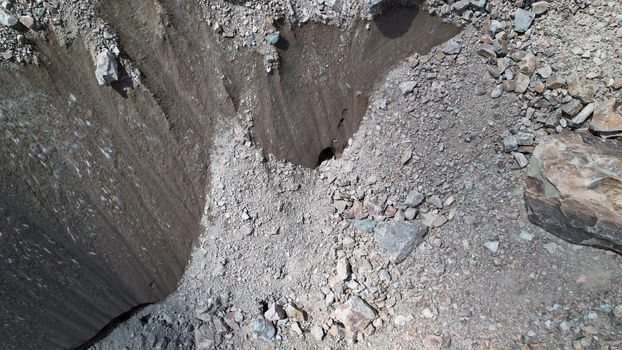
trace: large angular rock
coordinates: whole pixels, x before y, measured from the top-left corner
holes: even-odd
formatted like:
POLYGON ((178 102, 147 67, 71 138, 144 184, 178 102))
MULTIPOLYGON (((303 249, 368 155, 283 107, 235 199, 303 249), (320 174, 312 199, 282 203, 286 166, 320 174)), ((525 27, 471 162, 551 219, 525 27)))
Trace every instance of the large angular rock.
POLYGON ((417 222, 397 222, 395 223, 379 223, 375 229, 375 240, 385 249, 391 254, 391 260, 396 264, 401 263, 422 241, 427 232, 427 227, 417 222))
POLYGON ((98 83, 103 86, 108 85, 118 80, 118 64, 115 57, 113 53, 109 51, 105 51, 100 53, 97 57, 96 72, 95 72, 98 83))
POLYGON ((612 99, 602 102, 596 103, 594 109, 594 115, 589 126, 590 130, 595 134, 603 138, 610 138, 622 136, 622 115, 618 113, 616 107, 618 104, 616 100, 612 99))
POLYGON ((546 230, 572 243, 605 248, 622 254, 622 143, 618 141, 604 140, 586 133, 551 136, 539 144, 534 151, 528 171, 525 198, 529 219, 546 230))

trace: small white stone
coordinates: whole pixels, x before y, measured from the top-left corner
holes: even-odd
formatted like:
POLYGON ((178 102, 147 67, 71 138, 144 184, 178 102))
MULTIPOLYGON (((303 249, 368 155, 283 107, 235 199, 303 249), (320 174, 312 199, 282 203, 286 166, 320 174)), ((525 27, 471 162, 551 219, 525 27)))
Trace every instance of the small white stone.
POLYGON ((499 241, 489 241, 484 243, 484 246, 490 250, 491 252, 496 253, 498 250, 499 245, 499 241))
POLYGON ((532 240, 534 236, 530 233, 526 231, 521 231, 519 235, 519 237, 521 240, 528 241, 532 241, 532 240))

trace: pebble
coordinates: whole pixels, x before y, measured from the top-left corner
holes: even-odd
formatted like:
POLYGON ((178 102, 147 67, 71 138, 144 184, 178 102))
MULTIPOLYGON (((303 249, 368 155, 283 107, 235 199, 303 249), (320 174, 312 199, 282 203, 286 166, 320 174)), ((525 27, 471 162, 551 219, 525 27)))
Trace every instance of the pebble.
POLYGON ((532 4, 532 10, 535 15, 541 15, 547 12, 549 8, 549 3, 545 1, 539 1, 532 4))
POLYGON ((404 216, 406 220, 414 220, 417 214, 417 209, 411 208, 407 208, 404 212, 404 216))
POLYGON ((564 86, 566 82, 565 77, 564 79, 561 75, 555 74, 551 76, 546 80, 546 84, 547 88, 552 89, 558 89, 564 86))
POLYGON ((532 234, 526 231, 521 231, 519 235, 519 237, 521 240, 528 241, 533 241, 531 240, 535 237, 532 234))
POLYGON ((519 33, 524 33, 530 28, 535 17, 535 13, 520 8, 516 10, 514 17, 514 30, 519 33))
POLYGON ((493 34, 495 34, 500 31, 504 29, 505 25, 501 22, 493 19, 493 20, 490 21, 490 32, 493 34))
POLYGON ((550 242, 552 243, 543 244, 543 246, 550 254, 554 254, 558 252, 558 246, 556 243, 550 242))
POLYGON ((499 243, 501 242, 497 241, 488 241, 484 243, 484 246, 488 249, 493 253, 495 253, 498 251, 499 243))
POLYGON ((399 84, 399 88, 402 94, 405 95, 409 94, 409 93, 413 92, 414 88, 417 86, 417 82, 415 81, 404 81, 406 82, 402 82, 399 84))
POLYGON ((571 116, 575 116, 578 113, 583 109, 583 107, 579 100, 573 99, 572 100, 566 103, 562 104, 561 108, 563 112, 571 116))
POLYGON ((594 96, 595 92, 592 86, 588 85, 585 81, 577 80, 572 80, 568 85, 568 93, 572 96, 579 99, 584 103, 590 103, 594 101, 594 96))
POLYGON ((11 27, 15 26, 18 22, 18 19, 14 16, 8 12, 2 9, 0 9, 0 25, 2 25, 7 27, 11 27))
POLYGON ((591 103, 587 105, 570 121, 571 126, 576 127, 578 127, 582 125, 587 119, 587 118, 591 116, 594 111, 594 105, 595 104, 591 103))
POLYGON ((496 59, 497 55, 495 50, 493 46, 492 45, 484 44, 486 45, 482 45, 478 51, 477 50, 478 54, 484 57, 490 61, 494 61, 496 59))
POLYGON ((508 153, 514 151, 518 149, 518 141, 515 136, 510 134, 510 135, 505 136, 503 139, 503 150, 508 153))
POLYGON ((475 95, 481 96, 487 93, 485 85, 481 82, 477 82, 475 85, 474 90, 475 95))
POLYGON ((409 162, 411 160, 412 156, 412 149, 408 148, 401 154, 400 159, 401 164, 405 164, 409 162))
POLYGON ((411 315, 406 316, 402 315, 397 315, 396 317, 395 315, 394 321, 395 325, 400 326, 404 326, 414 321, 414 317, 411 315))
POLYGON ((443 208, 443 203, 439 196, 435 195, 432 195, 428 200, 428 202, 436 207, 436 208, 441 209, 443 208))
POLYGON ((526 75, 521 72, 516 73, 515 84, 515 89, 514 91, 518 93, 525 93, 527 90, 529 86, 530 82, 530 78, 526 75))
POLYGON ((258 317, 251 322, 251 329, 257 336, 266 341, 270 341, 274 338, 276 334, 276 330, 273 323, 261 317, 258 317))
POLYGON ((414 190, 409 192, 405 201, 405 204, 412 207, 416 207, 420 205, 425 200, 425 196, 417 191, 415 190, 414 190))
POLYGON ((33 17, 29 16, 22 16, 19 18, 19 22, 25 26, 25 27, 30 28, 34 25, 34 21, 33 17))
POLYGON ((521 168, 525 168, 529 163, 525 155, 519 152, 513 152, 512 154, 520 167, 521 168))
POLYGON ((289 303, 285 305, 285 312, 288 318, 297 321, 302 322, 306 320, 306 316, 304 311, 296 306, 296 305, 292 303, 289 303))
POLYGON ((323 327, 315 326, 311 328, 310 332, 311 334, 316 340, 321 341, 322 341, 325 335, 324 330, 321 328, 323 327))
POLYGON ((448 55, 456 55, 460 53, 461 51, 461 45, 455 41, 451 40, 447 42, 440 48, 442 52, 448 55))
POLYGON ((347 301, 336 308, 334 312, 334 318, 339 322, 344 325, 345 329, 350 333, 364 330, 372 321, 378 317, 377 312, 362 299, 357 296, 352 296, 347 301))
POLYGON ((535 137, 535 135, 530 133, 522 132, 518 132, 516 135, 517 144, 521 146, 528 146, 533 145, 535 137))
POLYGON ((618 305, 612 310, 613 315, 617 318, 622 319, 622 304, 618 305))
POLYGON ((285 311, 282 305, 275 304, 269 308, 264 314, 264 318, 270 321, 278 321, 287 318, 285 311))
POLYGON ((537 69, 537 72, 541 77, 545 79, 549 78, 552 74, 552 68, 548 65, 545 66, 537 69))
POLYGON ((342 281, 349 279, 351 272, 351 266, 349 262, 348 258, 344 257, 339 259, 338 258, 336 272, 337 270, 337 277, 342 281))
POLYGON ((280 38, 280 32, 276 31, 278 32, 271 33, 266 36, 266 41, 271 45, 275 45, 279 42, 280 38))
POLYGON ((502 92, 502 90, 501 85, 497 85, 493 91, 491 93, 491 97, 494 98, 499 98, 501 96, 502 92))

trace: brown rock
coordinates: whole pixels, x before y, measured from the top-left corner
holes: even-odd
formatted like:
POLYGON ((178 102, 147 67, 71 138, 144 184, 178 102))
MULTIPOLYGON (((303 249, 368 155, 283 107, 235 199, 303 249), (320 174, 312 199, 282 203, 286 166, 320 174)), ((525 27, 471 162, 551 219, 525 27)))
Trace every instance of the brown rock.
POLYGON ((564 78, 557 74, 555 74, 551 76, 546 80, 546 84, 547 88, 552 89, 557 89, 563 87, 566 82, 564 78))
POLYGON ((533 75, 536 70, 537 66, 537 64, 536 57, 532 54, 528 53, 519 61, 518 65, 520 72, 528 76, 529 76, 533 75))
POLYGON ((490 61, 494 61, 495 60, 497 56, 493 46, 488 44, 483 44, 477 52, 478 54, 487 59, 490 61))
POLYGON ((334 318, 344 325, 346 330, 351 333, 364 330, 373 320, 377 318, 377 312, 362 299, 357 296, 353 296, 342 304, 337 307, 334 313, 334 318))
POLYGON ((511 80, 507 80, 502 83, 502 87, 503 91, 508 92, 512 92, 516 90, 516 83, 514 80, 510 81, 511 80))
POLYGON ((546 89, 545 84, 539 81, 534 85, 533 90, 534 91, 538 93, 542 93, 546 89))
POLYGON ((622 136, 622 115, 616 112, 616 101, 612 99, 604 102, 595 103, 594 114, 589 126, 590 130, 595 134, 604 138, 608 138, 622 136))
POLYGON ((358 201, 355 201, 352 210, 353 208, 353 213, 355 218, 358 219, 363 219, 367 217, 367 214, 364 207, 362 202, 358 201))
POLYGON ((298 321, 302 322, 306 320, 306 314, 303 310, 299 308, 293 303, 288 303, 285 307, 285 312, 288 318, 298 321))
POLYGON ((522 93, 527 92, 526 91, 529 86, 530 81, 530 77, 520 72, 519 71, 516 75, 515 80, 515 92, 520 93, 522 93))
POLYGON ((387 218, 391 218, 395 217, 397 210, 392 206, 388 206, 385 210, 384 214, 387 218))
POLYGON ((586 81, 580 80, 574 80, 568 84, 568 91, 571 96, 578 98, 584 103, 589 103, 593 102, 595 92, 592 86, 588 85, 586 81))
POLYGON ((622 255, 622 142, 605 140, 586 134, 567 134, 551 136, 542 141, 534 151, 529 168, 526 183, 525 199, 529 220, 558 236, 573 243, 610 249, 622 255))

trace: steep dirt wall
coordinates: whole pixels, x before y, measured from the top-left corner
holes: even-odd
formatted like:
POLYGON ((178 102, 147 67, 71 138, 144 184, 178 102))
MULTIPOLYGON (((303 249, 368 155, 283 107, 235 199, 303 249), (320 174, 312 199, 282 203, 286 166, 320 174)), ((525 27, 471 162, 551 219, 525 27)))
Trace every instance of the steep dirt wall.
POLYGON ((0 223, 0 258, 3 264, 0 287, 1 309, 0 322, 2 343, 9 348, 67 348, 85 341, 113 318, 139 304, 160 300, 174 289, 187 261, 192 243, 198 232, 206 177, 206 149, 209 132, 206 127, 189 120, 189 116, 179 116, 186 124, 181 127, 173 126, 151 93, 139 87, 130 98, 123 98, 114 89, 101 89, 93 79, 92 64, 86 52, 76 45, 66 50, 55 47, 45 50, 46 63, 42 67, 12 66, 0 69, 0 83, 11 88, 0 91, 0 122, 2 129, 0 160, 1 165, 0 211, 3 219, 0 223))
POLYGON ((268 76, 259 55, 235 48, 192 15, 197 13, 196 3, 127 1, 106 3, 101 12, 120 36, 124 50, 144 74, 143 83, 124 95, 121 84, 105 87, 97 86, 92 59, 80 38, 61 48, 50 31, 49 40, 36 43, 42 59, 42 66, 6 65, 0 71, 0 93, 0 259, 0 337, 3 349, 48 349, 76 347, 89 339, 114 318, 140 304, 158 301, 174 290, 188 260, 193 241, 201 231, 199 221, 203 211, 211 137, 215 118, 230 118, 249 113, 254 121, 253 134, 267 152, 302 165, 314 166, 322 150, 329 147, 338 153, 359 125, 374 83, 413 50, 425 50, 457 33, 457 29, 412 10, 399 21, 405 26, 392 33, 391 21, 374 23, 368 32, 361 27, 350 34, 325 26, 309 25, 300 29, 280 28, 289 47, 281 49, 282 69, 268 76))

